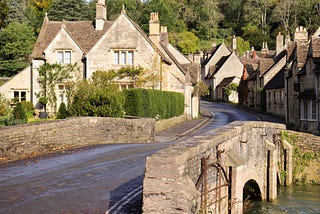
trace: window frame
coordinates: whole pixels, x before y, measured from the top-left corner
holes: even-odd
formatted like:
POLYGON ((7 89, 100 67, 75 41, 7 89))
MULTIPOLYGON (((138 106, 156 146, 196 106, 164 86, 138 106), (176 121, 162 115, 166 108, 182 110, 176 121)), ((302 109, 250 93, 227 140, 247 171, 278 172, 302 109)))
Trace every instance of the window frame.
POLYGON ((113 61, 114 65, 134 65, 134 52, 136 52, 132 49, 116 49, 114 50, 113 51, 114 58, 113 61))
POLYGON ((70 50, 58 50, 56 51, 57 53, 57 63, 62 65, 66 65, 71 64, 72 60, 72 51, 70 50))

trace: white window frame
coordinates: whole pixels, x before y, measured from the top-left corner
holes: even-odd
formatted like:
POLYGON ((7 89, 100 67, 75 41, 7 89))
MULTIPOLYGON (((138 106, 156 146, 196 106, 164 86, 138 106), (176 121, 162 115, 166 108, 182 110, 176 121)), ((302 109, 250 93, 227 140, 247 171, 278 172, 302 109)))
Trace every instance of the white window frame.
POLYGON ((72 51, 70 50, 57 50, 57 63, 60 64, 71 64, 72 55, 72 51))
POLYGON ((300 106, 300 112, 301 120, 310 121, 317 121, 317 105, 316 100, 307 99, 303 99, 301 102, 300 106))
POLYGON ((25 90, 14 90, 13 93, 13 98, 14 100, 19 102, 26 101, 27 101, 27 91, 25 90), (22 96, 22 93, 25 93, 25 96, 22 96), (15 96, 16 93, 18 93, 18 96, 15 96))
POLYGON ((114 55, 114 64, 117 65, 134 65, 134 50, 115 50, 113 51, 114 55))

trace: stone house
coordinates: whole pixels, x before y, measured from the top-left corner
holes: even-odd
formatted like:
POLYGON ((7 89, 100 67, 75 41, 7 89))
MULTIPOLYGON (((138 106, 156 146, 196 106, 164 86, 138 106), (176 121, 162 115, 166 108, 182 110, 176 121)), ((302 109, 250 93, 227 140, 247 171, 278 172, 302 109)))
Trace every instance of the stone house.
MULTIPOLYGON (((288 44, 288 53, 286 69, 285 76, 286 114, 286 122, 293 124, 298 128, 300 128, 300 102, 299 98, 303 99, 304 94, 300 94, 300 91, 302 91, 306 88, 301 88, 300 77, 305 73, 308 49, 309 49, 308 33, 306 29, 302 27, 300 27, 295 30, 294 40, 288 44)), ((312 88, 314 88, 313 83, 309 83, 312 88)))
POLYGON ((203 81, 209 86, 211 98, 213 100, 219 100, 230 101, 238 103, 238 94, 235 90, 228 98, 225 94, 225 90, 230 84, 234 84, 239 85, 240 81, 243 71, 243 65, 239 59, 235 52, 231 52, 224 43, 223 43, 213 48, 210 52, 205 54, 202 60, 201 65, 201 72, 203 81))
POLYGON ((291 43, 291 49, 293 50, 289 58, 286 76, 287 109, 286 116, 287 122, 294 124, 301 130, 299 131, 319 133, 319 123, 320 118, 319 111, 319 91, 320 83, 319 85, 320 59, 320 27, 310 40, 308 38, 308 33, 306 29, 302 27, 296 28, 295 37, 295 43, 291 43))
MULTIPOLYGON (((107 8, 104 0, 99 0, 96 5, 96 17, 94 22, 88 21, 51 21, 46 17, 44 21, 33 51, 31 57, 29 92, 30 100, 37 106, 38 100, 35 95, 40 89, 39 85, 37 81, 39 74, 38 70, 44 63, 77 64, 79 67, 79 73, 75 74, 75 78, 90 78, 95 71, 100 70, 106 71, 111 70, 117 70, 125 66, 132 67, 141 67, 145 69, 147 73, 158 77, 154 82, 146 84, 144 88, 152 88, 160 90, 178 92, 184 94, 185 98, 185 113, 188 118, 198 117, 199 99, 193 92, 193 85, 199 81, 200 77, 200 65, 192 62, 172 46, 168 41, 168 34, 166 26, 160 26, 158 13, 151 13, 149 24, 149 36, 126 14, 124 7, 115 21, 111 21, 107 20, 107 8)), ((56 86, 56 92, 58 99, 57 106, 66 101, 65 88, 65 84, 61 83, 56 86)), ((118 88, 129 88, 134 87, 134 82, 128 78, 117 79, 118 88)))

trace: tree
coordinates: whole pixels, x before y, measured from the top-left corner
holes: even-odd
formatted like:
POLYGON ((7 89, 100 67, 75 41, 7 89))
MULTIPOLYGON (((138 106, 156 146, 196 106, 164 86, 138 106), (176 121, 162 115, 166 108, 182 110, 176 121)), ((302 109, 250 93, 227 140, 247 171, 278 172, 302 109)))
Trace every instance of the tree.
POLYGON ((8 0, 8 5, 7 3, 8 9, 8 14, 6 20, 6 24, 12 23, 13 22, 17 22, 22 23, 26 21, 26 18, 24 14, 27 6, 27 0, 19 0, 21 1, 15 0, 8 0))
POLYGON ((50 20, 59 21, 65 20, 70 21, 77 21, 90 20, 91 17, 92 19, 92 14, 87 13, 90 12, 89 7, 85 0, 52 0, 51 6, 49 8, 48 12, 48 16, 50 20))
POLYGON ((40 90, 36 95, 42 105, 44 105, 44 110, 47 111, 47 104, 54 111, 52 112, 56 112, 57 105, 56 86, 58 83, 65 84, 70 80, 76 76, 76 74, 79 70, 77 64, 71 64, 64 66, 60 64, 54 64, 44 63, 39 69, 39 76, 38 80, 37 80, 40 86, 40 90))
MULTIPOLYGON (((242 56, 246 51, 250 50, 250 45, 249 41, 246 41, 242 38, 238 36, 239 37, 236 37, 237 50, 236 50, 239 56, 242 56)), ((230 36, 226 38, 225 43, 228 47, 231 47, 232 46, 232 42, 233 38, 234 37, 230 36)))
POLYGON ((68 114, 67 108, 64 102, 62 102, 59 107, 59 109, 57 115, 57 119, 64 119, 68 117, 69 116, 69 112, 68 114))
POLYGON ((51 4, 51 0, 30 0, 28 5, 26 9, 25 16, 26 14, 27 21, 30 26, 33 26, 34 31, 37 35, 40 32, 41 26, 43 22, 45 15, 45 14, 48 10, 51 4))
MULTIPOLYGON (((156 85, 160 82, 160 76, 156 73, 152 71, 145 69, 139 66, 137 67, 124 67, 120 68, 117 72, 113 71, 112 72, 116 73, 116 76, 121 79, 127 77, 129 77, 132 81, 135 86, 139 88, 140 87, 150 87, 154 89, 156 85)), ((110 72, 109 70, 108 73, 110 72)))
POLYGON ((8 7, 6 1, 7 0, 0 0, 0 29, 4 27, 5 27, 5 21, 7 17, 8 13, 8 7))
POLYGON ((185 54, 194 53, 198 52, 200 49, 200 44, 199 39, 195 34, 191 32, 185 31, 186 32, 176 33, 171 33, 169 39, 170 39, 170 43, 177 47, 181 52, 185 54))
POLYGON ((29 55, 32 51, 35 40, 35 35, 34 37, 33 29, 25 24, 21 23, 15 22, 11 23, 5 28, 0 32, 0 71, 1 75, 6 76, 11 76, 15 74, 19 71, 26 67, 29 63, 28 59, 29 55))

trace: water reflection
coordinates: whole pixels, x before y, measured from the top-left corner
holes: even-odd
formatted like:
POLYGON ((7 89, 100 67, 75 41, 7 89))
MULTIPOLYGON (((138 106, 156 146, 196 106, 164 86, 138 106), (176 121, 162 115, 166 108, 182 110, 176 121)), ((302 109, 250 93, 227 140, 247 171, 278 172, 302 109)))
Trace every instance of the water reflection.
POLYGON ((292 185, 288 187, 281 186, 278 191, 278 198, 273 202, 255 202, 253 208, 245 213, 256 214, 281 214, 285 213, 294 214, 320 214, 320 185, 292 185))

